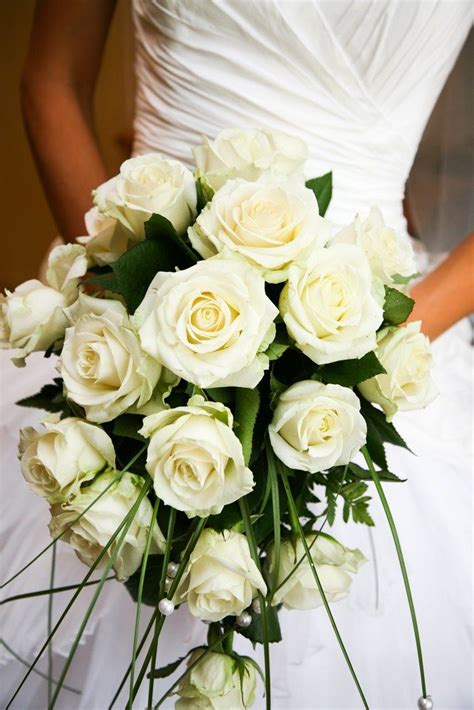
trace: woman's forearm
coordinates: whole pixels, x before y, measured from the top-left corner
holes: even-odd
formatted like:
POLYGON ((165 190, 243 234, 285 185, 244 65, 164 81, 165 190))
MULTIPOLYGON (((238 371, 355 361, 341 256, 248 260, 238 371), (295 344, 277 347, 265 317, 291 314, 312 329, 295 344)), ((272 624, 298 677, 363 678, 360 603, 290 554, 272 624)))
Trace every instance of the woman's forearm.
POLYGON ((22 106, 29 139, 46 195, 60 235, 66 241, 71 241, 76 237, 84 233, 84 214, 91 206, 91 191, 107 178, 106 171, 94 133, 93 122, 87 106, 81 106, 75 91, 64 85, 25 79, 22 85, 22 106))
POLYGON ((431 273, 414 287, 411 294, 415 301, 415 306, 409 320, 412 321, 421 320, 423 324, 423 331, 433 340, 443 333, 458 321, 474 311, 474 233, 472 233, 431 273))

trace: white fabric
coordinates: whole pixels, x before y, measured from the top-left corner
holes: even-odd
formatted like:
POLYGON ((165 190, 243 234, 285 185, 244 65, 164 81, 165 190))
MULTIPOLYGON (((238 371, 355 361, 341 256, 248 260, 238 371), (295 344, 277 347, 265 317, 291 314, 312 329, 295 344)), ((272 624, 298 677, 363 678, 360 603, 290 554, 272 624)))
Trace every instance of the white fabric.
MULTIPOLYGON (((191 163, 190 146, 226 127, 264 125, 300 134, 310 145, 309 177, 334 170, 334 197, 328 216, 339 225, 350 221, 358 209, 365 213, 373 203, 380 205, 390 226, 405 229, 401 203, 404 186, 425 122, 469 30, 471 4, 466 2, 401 2, 262 0, 134 0, 138 80, 135 153, 156 150, 191 163)), ((390 451, 392 469, 409 482, 386 486, 406 554, 425 648, 428 685, 438 710, 459 710, 472 706, 469 629, 472 585, 469 564, 472 485, 469 472, 472 399, 469 380, 472 363, 468 327, 464 321, 433 344, 441 396, 426 411, 397 416, 397 424, 418 456, 397 450, 390 451)), ((414 708, 420 692, 414 646, 397 560, 382 512, 374 500, 374 555, 367 527, 337 524, 333 531, 346 546, 360 546, 370 561, 357 575, 350 598, 332 607, 372 709, 414 708)), ((356 708, 361 705, 322 608, 313 612, 281 612, 284 642, 272 648, 273 707, 289 710, 356 708)), ((1 353, 3 444, 5 455, 1 500, 3 507, 2 580, 11 575, 47 542, 46 505, 30 493, 22 481, 14 451, 18 427, 39 419, 39 415, 12 407, 16 398, 36 391, 52 373, 52 364, 35 357, 19 375, 1 353)), ((106 587, 68 680, 82 691, 81 697, 64 690, 60 707, 105 710, 130 659, 135 607, 124 588, 111 580, 106 587)), ((1 632, 9 645, 29 661, 45 637, 47 601, 43 599, 7 605, 1 632)), ((206 627, 181 609, 166 622, 158 664, 168 663, 205 638, 206 627)), ((48 586, 49 565, 41 560, 4 590, 10 595, 48 586)), ((58 545, 57 584, 80 580, 85 570, 65 545, 58 545)), ((32 675, 13 707, 45 708, 45 681, 32 675)), ((82 600, 55 645, 55 677, 59 675, 63 656, 87 604, 82 600)), ((6 701, 21 676, 21 667, 5 652, 6 669, 1 698, 6 701)), ((156 682, 155 702, 174 679, 156 682)), ((55 595, 55 616, 61 609, 69 595, 55 595)), ((146 706, 146 682, 134 708, 146 706)), ((237 649, 251 654, 249 643, 237 640, 237 649)), ((260 693, 255 707, 264 707, 260 693)))

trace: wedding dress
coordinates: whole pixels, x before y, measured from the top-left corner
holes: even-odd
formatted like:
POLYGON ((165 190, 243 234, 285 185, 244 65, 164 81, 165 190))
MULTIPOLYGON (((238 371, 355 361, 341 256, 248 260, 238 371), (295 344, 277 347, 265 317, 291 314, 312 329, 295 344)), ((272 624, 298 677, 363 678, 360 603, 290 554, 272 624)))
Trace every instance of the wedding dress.
MULTIPOLYGON (((308 178, 333 170, 334 195, 327 217, 337 226, 349 223, 357 211, 366 214, 373 203, 381 208, 387 223, 401 232, 407 231, 402 206, 405 183, 426 121, 469 31, 472 4, 465 2, 242 0, 133 0, 136 41, 137 86, 134 153, 154 150, 191 164, 190 146, 198 144, 203 134, 212 138, 224 127, 267 126, 299 135, 309 144, 308 178)), ((433 345, 439 398, 424 411, 397 415, 396 424, 417 456, 398 449, 389 451, 391 469, 408 482, 385 486, 405 551, 424 647, 428 687, 438 710, 457 710, 472 707, 470 626, 472 593, 470 521, 471 515, 470 443, 472 416, 470 333, 467 322, 460 322, 433 345)), ((372 510, 376 525, 374 534, 364 526, 336 524, 331 532, 349 547, 361 547, 369 561, 357 575, 348 599, 333 605, 333 612, 372 709, 414 708, 420 693, 415 649, 399 568, 383 512, 374 498, 372 510)), ((280 612, 284 642, 271 647, 273 707, 288 710, 358 708, 361 704, 323 609, 308 612, 280 612)), ((48 541, 46 505, 26 489, 14 456, 18 428, 38 420, 40 415, 11 407, 16 398, 33 392, 53 374, 53 363, 34 356, 19 379, 2 353, 4 464, 3 578, 11 575, 48 541)), ((105 710, 130 659, 135 608, 124 587, 108 581, 66 682, 82 694, 64 690, 58 707, 105 710)), ((29 663, 47 635, 47 597, 10 604, 2 629, 5 642, 29 663)), ((165 625, 157 664, 165 665, 205 639, 206 627, 180 608, 165 625)), ((56 678, 92 591, 87 590, 54 642, 54 674, 56 678)), ((8 595, 49 587, 50 564, 43 557, 7 588, 8 595)), ((66 545, 57 544, 55 587, 81 580, 85 570, 66 545)), ((17 699, 15 708, 45 708, 46 681, 33 674, 17 699)), ((6 667, 2 696, 8 699, 25 670, 4 651, 6 667)), ((55 619, 70 596, 59 594, 54 597, 55 619)), ((173 677, 157 682, 156 700, 172 682, 173 677)), ((239 638, 237 649, 249 654, 249 643, 239 638)), ((146 706, 146 687, 133 707, 146 706)), ((255 707, 264 707, 261 692, 255 707)))

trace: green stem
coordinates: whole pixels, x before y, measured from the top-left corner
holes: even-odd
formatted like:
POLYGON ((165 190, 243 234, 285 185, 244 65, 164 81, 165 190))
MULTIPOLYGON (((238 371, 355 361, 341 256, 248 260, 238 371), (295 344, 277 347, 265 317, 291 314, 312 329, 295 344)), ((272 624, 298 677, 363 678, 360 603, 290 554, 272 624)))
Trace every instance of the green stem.
POLYGON ((114 564, 120 550, 124 542, 129 529, 143 499, 146 495, 151 485, 150 479, 143 484, 134 504, 123 520, 121 524, 122 531, 119 539, 105 566, 101 580, 96 589, 83 618, 62 671, 60 678, 48 710, 53 710, 55 704, 68 671, 89 619, 104 585, 106 578, 114 564))
MULTIPOLYGON (((130 698, 133 691, 134 681, 134 677, 140 621, 143 590, 150 548, 153 537, 153 532, 156 522, 156 518, 160 500, 157 498, 155 502, 147 535, 143 557, 141 565, 139 583, 136 602, 137 606, 134 632, 132 650, 132 656, 130 680, 130 698)), ((133 710, 131 700, 129 700, 128 710, 133 710)))
POLYGON ((144 444, 143 446, 121 471, 117 472, 117 474, 106 487, 87 507, 84 511, 83 511, 67 525, 65 527, 59 535, 52 539, 52 541, 46 546, 33 558, 9 579, 0 585, 0 589, 2 589, 23 573, 27 569, 52 547, 57 540, 61 539, 66 532, 79 520, 87 513, 90 509, 121 477, 126 472, 127 472, 134 463, 147 448, 147 444, 144 444))
MULTIPOLYGON (((269 643, 268 622, 266 600, 263 594, 259 591, 258 596, 260 603, 263 635, 264 657, 265 681, 265 688, 266 710, 271 710, 271 679, 270 658, 269 643)), ((249 545, 251 555, 258 569, 261 574, 261 567, 258 553, 258 549, 251 521, 247 500, 244 496, 239 501, 240 508, 249 545)))
MULTIPOLYGON (((51 702, 53 687, 52 679, 53 675, 53 644, 51 643, 48 647, 48 706, 51 702)), ((53 605, 53 597, 50 593, 48 600, 48 618, 47 629, 48 637, 51 633, 52 627, 53 605)), ((56 544, 54 544, 52 550, 50 581, 50 586, 53 587, 54 583, 56 559, 56 544)))
POLYGON ((232 653, 233 649, 233 640, 234 634, 232 631, 226 638, 222 637, 220 640, 223 646, 224 652, 229 655, 232 653))
POLYGON ((280 567, 281 526, 280 513, 279 486, 275 458, 273 450, 269 441, 266 442, 266 454, 269 476, 271 483, 273 522, 274 547, 272 576, 271 587, 268 600, 270 604, 277 587, 280 567))
POLYGON ((195 666, 209 653, 217 649, 219 645, 226 641, 229 636, 233 635, 233 628, 229 628, 218 641, 207 647, 203 654, 202 654, 193 661, 159 700, 157 704, 153 708, 153 710, 157 710, 162 704, 171 694, 185 676, 192 671, 195 666))
MULTIPOLYGON (((157 626, 160 617, 158 609, 158 602, 164 597, 165 589, 165 583, 167 575, 167 569, 170 559, 171 551, 173 540, 176 517, 176 510, 171 508, 169 517, 165 551, 164 555, 162 572, 159 584, 158 598, 156 610, 157 618, 156 624, 157 626)), ((149 679, 148 696, 148 708, 151 708, 153 703, 154 677, 153 671, 156 665, 157 650, 158 646, 158 640, 155 646, 150 663, 150 668, 151 674, 149 679)), ((155 627, 155 634, 157 630, 155 627)))
POLYGON ((389 526, 396 550, 402 574, 406 594, 411 617, 417 652, 422 693, 423 697, 427 698, 427 693, 422 648, 414 603, 403 553, 400 541, 392 514, 387 500, 378 474, 366 446, 364 446, 361 450, 369 469, 384 510, 389 526))
POLYGON ((346 649, 332 613, 323 588, 313 559, 306 540, 298 515, 296 506, 289 483, 285 467, 282 465, 279 467, 288 501, 292 520, 295 520, 295 529, 303 545, 308 562, 311 569, 320 595, 327 614, 336 637, 364 706, 368 710, 369 707, 346 649))

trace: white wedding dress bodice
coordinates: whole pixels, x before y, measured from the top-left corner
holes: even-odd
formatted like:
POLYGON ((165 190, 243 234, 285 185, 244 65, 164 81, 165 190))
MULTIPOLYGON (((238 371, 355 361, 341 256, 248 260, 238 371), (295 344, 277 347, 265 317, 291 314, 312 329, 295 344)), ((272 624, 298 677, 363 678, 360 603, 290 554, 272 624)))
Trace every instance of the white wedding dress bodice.
MULTIPOLYGON (((333 170, 334 193, 328 216, 338 226, 350 222, 358 210, 365 214, 373 203, 379 205, 389 226, 406 230, 402 207, 405 183, 426 121, 468 33, 472 6, 469 2, 334 0, 132 0, 136 39, 137 88, 134 153, 156 150, 191 164, 191 146, 199 143, 203 134, 213 138, 222 128, 266 126, 297 134, 309 144, 308 178, 333 170)), ((465 322, 435 341, 434 353, 440 397, 423 412, 401 413, 395 422, 417 456, 401 450, 389 451, 391 469, 408 482, 385 486, 405 549, 423 639, 429 691, 433 694, 436 710, 460 710, 472 707, 469 627, 472 585, 468 573, 472 486, 469 478, 471 353, 465 322)), ((374 499, 375 534, 363 526, 336 524, 331 532, 349 547, 360 547, 369 560, 356 577, 349 598, 334 605, 332 609, 372 710, 414 709, 420 692, 413 638, 396 556, 382 511, 374 499)), ((353 710, 361 705, 323 609, 308 612, 280 612, 284 642, 271 647, 274 710, 353 710)), ((40 414, 11 407, 17 398, 36 392, 54 373, 52 363, 34 355, 20 380, 13 378, 7 353, 0 353, 3 390, 4 480, 2 486, 3 578, 9 577, 48 542, 47 507, 24 485, 15 456, 18 427, 39 421, 40 414)), ((66 683, 81 692, 62 691, 60 709, 105 710, 130 660, 136 607, 121 584, 108 582, 66 683)), ((9 604, 1 632, 10 649, 29 663, 47 635, 47 597, 9 604)), ((169 663, 203 641, 207 628, 181 608, 165 624, 157 665, 169 663)), ((94 587, 84 591, 54 642, 54 677, 58 676, 94 587)), ((55 587, 80 581, 86 572, 67 545, 57 544, 55 587)), ((8 595, 49 587, 49 559, 43 558, 5 589, 8 595)), ((12 708, 46 708, 46 682, 33 674, 12 708)), ((7 666, 2 696, 7 701, 25 670, 4 648, 3 659, 7 666)), ((155 703, 177 675, 156 682, 155 703)), ((54 597, 54 617, 64 608, 69 594, 54 597)), ((147 682, 133 707, 145 708, 147 682)), ((247 641, 238 638, 236 645, 243 653, 253 654, 247 641)), ((260 691, 255 708, 265 707, 260 691)), ((124 707, 127 695, 123 694, 118 706, 124 707)), ((38 669, 47 670, 44 658, 38 669)), ((163 707, 174 707, 172 698, 163 707)))
POLYGON ((293 133, 304 139, 309 147, 308 178, 333 170, 334 190, 328 217, 339 224, 350 223, 357 211, 367 212, 371 205, 378 204, 390 226, 402 230, 405 224, 402 207, 405 184, 427 119, 461 48, 469 28, 470 2, 421 2, 328 0, 134 0, 137 90, 134 152, 156 150, 188 163, 192 160, 190 145, 197 145, 202 135, 213 137, 223 128, 268 126, 293 133))

